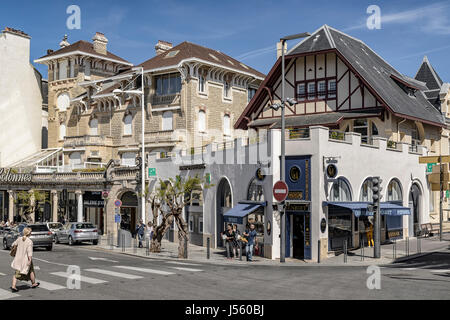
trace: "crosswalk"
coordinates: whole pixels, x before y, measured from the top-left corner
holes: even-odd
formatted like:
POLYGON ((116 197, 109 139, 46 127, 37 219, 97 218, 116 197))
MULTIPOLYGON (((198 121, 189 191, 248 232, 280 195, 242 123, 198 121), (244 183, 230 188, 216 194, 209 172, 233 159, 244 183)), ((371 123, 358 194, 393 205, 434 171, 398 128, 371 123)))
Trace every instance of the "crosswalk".
MULTIPOLYGON (((81 284, 99 285, 119 279, 131 280, 144 279, 150 275, 161 276, 171 276, 180 273, 191 273, 203 271, 200 264, 171 261, 165 261, 166 264, 158 267, 152 266, 152 268, 131 266, 127 265, 112 265, 107 267, 81 268, 81 275, 75 275, 66 271, 49 272, 47 273, 43 270, 37 273, 37 280, 40 284, 38 291, 43 289, 48 291, 69 290, 67 283, 74 280, 79 280, 81 284), (45 281, 41 279, 43 277, 45 281)), ((21 297, 20 292, 16 293, 12 293, 9 289, 0 288, 0 300, 12 299, 21 297)), ((0 276, 6 276, 6 274, 0 272, 0 276)), ((23 282, 18 282, 19 289, 23 282)), ((2 281, 2 287, 6 283, 11 284, 2 281)))

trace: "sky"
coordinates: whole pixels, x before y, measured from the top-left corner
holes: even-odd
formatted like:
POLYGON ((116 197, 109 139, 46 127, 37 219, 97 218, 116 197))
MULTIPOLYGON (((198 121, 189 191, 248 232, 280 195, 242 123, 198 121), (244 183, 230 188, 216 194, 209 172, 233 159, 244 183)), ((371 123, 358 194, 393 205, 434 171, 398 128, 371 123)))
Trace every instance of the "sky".
MULTIPOLYGON (((154 47, 159 39, 177 44, 184 41, 190 41, 225 53, 266 74, 271 70, 276 58, 276 44, 281 37, 304 32, 313 32, 325 23, 363 41, 403 74, 414 77, 424 56, 427 55, 431 63, 444 82, 450 82, 450 0, 440 1, 392 0, 388 1, 364 0, 316 1, 284 0, 273 1, 255 0, 200 1, 150 0, 107 0, 73 1, 59 0, 16 0, 12 1, 0 0, 0 28, 9 27, 22 30, 31 36, 31 61, 46 54, 47 49, 57 50, 64 35, 67 34, 70 44, 80 40, 91 41, 96 31, 103 32, 109 41, 108 46, 109 51, 135 64, 139 64, 155 55, 154 47), (68 7, 74 4, 79 6, 81 14, 80 29, 69 30, 66 22, 71 14, 66 12, 68 7), (366 13, 371 4, 379 7, 381 20, 379 29, 368 29, 366 22, 373 12, 366 13)), ((47 78, 46 66, 34 64, 39 71, 47 78)), ((292 48, 299 41, 292 40, 288 42, 288 48, 292 48)))

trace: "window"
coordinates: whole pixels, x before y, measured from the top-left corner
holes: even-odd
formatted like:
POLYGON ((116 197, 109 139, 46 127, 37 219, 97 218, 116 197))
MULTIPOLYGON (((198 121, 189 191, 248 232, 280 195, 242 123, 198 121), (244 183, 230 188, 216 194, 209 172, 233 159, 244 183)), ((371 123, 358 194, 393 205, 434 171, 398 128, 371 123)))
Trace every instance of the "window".
POLYGON ((135 166, 136 164, 135 157, 136 159, 136 154, 131 152, 126 152, 122 154, 121 165, 124 166, 135 166))
POLYGON ((318 99, 325 99, 326 95, 326 81, 319 81, 318 84, 318 99))
POLYGON ((254 88, 248 88, 248 102, 250 102, 252 98, 253 98, 256 93, 257 90, 254 88))
POLYGON ((61 123, 60 126, 60 132, 59 139, 62 140, 63 140, 66 135, 66 125, 63 123, 61 123))
POLYGON ((301 101, 305 100, 306 96, 306 85, 305 83, 301 83, 297 85, 297 100, 301 101))
POLYGON ((368 139, 368 123, 367 119, 356 119, 358 120, 354 120, 353 129, 354 132, 362 134, 361 135, 361 142, 366 144, 369 142, 368 139))
POLYGON ((193 216, 189 216, 189 232, 193 232, 194 230, 194 218, 193 216))
POLYGON ((65 79, 67 78, 68 60, 64 60, 59 63, 59 79, 65 79))
POLYGON ((204 93, 206 92, 205 83, 205 77, 203 75, 199 75, 198 81, 199 79, 199 84, 198 91, 204 93))
POLYGON ((352 201, 351 199, 351 195, 350 188, 348 184, 345 179, 339 177, 337 181, 333 183, 330 196, 331 201, 352 201))
POLYGON ((82 162, 81 157, 81 153, 79 152, 74 152, 70 154, 69 159, 69 163, 72 167, 76 167, 80 165, 81 165, 82 162))
POLYGON ((156 88, 156 95, 169 95, 179 93, 181 90, 181 78, 179 74, 175 73, 171 74, 168 74, 155 77, 156 88))
POLYGON ((132 135, 132 117, 131 115, 127 115, 124 119, 124 130, 123 134, 126 135, 132 135))
POLYGON ((360 197, 360 201, 372 202, 373 199, 372 198, 373 193, 372 192, 372 183, 371 179, 366 179, 363 184, 361 188, 360 197))
POLYGON ((85 76, 90 76, 91 66, 89 61, 85 61, 84 63, 85 67, 85 76))
POLYGON ((253 178, 250 183, 247 194, 247 200, 255 201, 259 201, 260 202, 265 201, 264 192, 262 184, 255 178, 253 178))
POLYGON ((201 216, 199 219, 199 227, 198 231, 199 233, 203 233, 203 219, 201 216))
POLYGON ((173 130, 173 115, 171 111, 167 111, 163 113, 162 118, 162 131, 169 131, 173 130))
POLYGON ((228 135, 227 136, 231 135, 231 123, 230 116, 228 115, 224 115, 223 122, 223 129, 224 135, 228 135))
POLYGON ((417 146, 420 145, 421 142, 418 129, 417 126, 414 126, 411 131, 411 151, 416 152, 417 152, 417 146))
POLYGON ((402 193, 401 189, 400 184, 397 179, 392 179, 388 185, 387 192, 387 201, 402 201, 402 193))
POLYGON ((336 91, 337 93, 336 86, 336 80, 334 79, 332 80, 328 80, 328 98, 336 98, 336 91))
POLYGON ((60 111, 62 112, 67 110, 70 104, 70 98, 68 93, 66 92, 65 92, 58 95, 57 100, 57 106, 59 110, 60 111))
POLYGON ((316 95, 316 86, 315 82, 312 82, 308 83, 308 99, 311 100, 315 99, 316 95))
POLYGON ((371 122, 372 130, 372 136, 377 136, 379 134, 378 131, 378 130, 374 122, 371 122))
POLYGON ((198 128, 199 132, 205 132, 206 130, 206 115, 205 111, 201 110, 198 113, 198 128))
POLYGON ((224 97, 229 98, 230 96, 230 83, 227 81, 225 81, 224 84, 224 97))
POLYGON ((90 131, 90 135, 98 135, 98 119, 94 119, 96 118, 92 119, 91 119, 89 123, 90 131))

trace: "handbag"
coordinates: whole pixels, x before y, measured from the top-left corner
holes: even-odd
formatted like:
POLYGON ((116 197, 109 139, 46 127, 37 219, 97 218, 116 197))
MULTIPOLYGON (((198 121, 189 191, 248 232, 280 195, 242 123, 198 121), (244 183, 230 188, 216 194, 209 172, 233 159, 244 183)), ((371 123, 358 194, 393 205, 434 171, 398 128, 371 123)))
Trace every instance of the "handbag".
POLYGON ((17 246, 18 245, 14 245, 11 249, 10 254, 10 256, 14 257, 16 256, 17 246))

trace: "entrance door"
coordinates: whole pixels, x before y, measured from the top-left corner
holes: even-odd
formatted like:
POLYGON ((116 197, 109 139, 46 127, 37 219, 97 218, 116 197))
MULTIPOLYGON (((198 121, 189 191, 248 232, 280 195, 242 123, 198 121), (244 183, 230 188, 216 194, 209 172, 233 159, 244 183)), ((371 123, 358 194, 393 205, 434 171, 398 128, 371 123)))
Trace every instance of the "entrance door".
POLYGON ((304 223, 304 215, 293 215, 293 258, 302 259, 304 259, 304 232, 305 228, 304 223))
POLYGON ((136 226, 136 208, 134 207, 121 207, 121 221, 120 228, 126 230, 130 231, 132 234, 135 230, 136 226))

